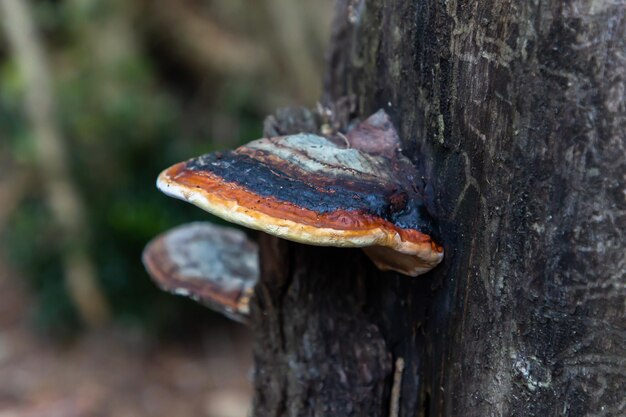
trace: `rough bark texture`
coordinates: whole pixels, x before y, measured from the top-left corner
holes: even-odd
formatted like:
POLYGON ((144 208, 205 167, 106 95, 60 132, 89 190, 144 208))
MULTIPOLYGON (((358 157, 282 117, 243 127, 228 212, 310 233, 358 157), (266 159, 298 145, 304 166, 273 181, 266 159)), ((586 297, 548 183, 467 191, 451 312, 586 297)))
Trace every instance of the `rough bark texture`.
MULTIPOLYGON (((625 242, 626 110, 626 6, 621 1, 464 1, 340 1, 332 38, 325 88, 328 103, 354 94, 359 116, 366 116, 383 107, 391 115, 403 141, 404 152, 420 168, 446 251, 444 263, 426 276, 414 279, 377 271, 360 251, 307 247, 265 237, 262 247, 262 277, 253 311, 257 334, 255 416, 389 416, 395 359, 404 358, 398 416, 618 416, 626 414, 625 242)), ((277 121, 293 128, 294 118, 282 113, 277 121)))

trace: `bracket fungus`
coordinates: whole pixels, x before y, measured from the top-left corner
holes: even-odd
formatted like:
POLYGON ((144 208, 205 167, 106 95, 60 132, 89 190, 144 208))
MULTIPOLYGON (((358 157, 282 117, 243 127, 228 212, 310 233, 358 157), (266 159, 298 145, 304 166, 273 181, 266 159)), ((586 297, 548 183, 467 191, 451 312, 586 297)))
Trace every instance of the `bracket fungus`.
POLYGON ((143 263, 153 279, 162 289, 176 294, 188 296, 198 301, 236 321, 247 323, 249 314, 249 302, 259 275, 258 249, 256 244, 247 238, 242 231, 232 228, 221 227, 202 222, 196 222, 179 226, 156 237, 147 245, 143 253, 143 263))
POLYGON ((362 248, 380 270, 393 270, 411 276, 423 274, 437 265, 443 257, 443 248, 432 239, 433 223, 425 208, 423 196, 417 187, 418 177, 415 167, 401 152, 399 137, 386 113, 381 110, 344 135, 325 137, 306 133, 255 140, 232 151, 215 152, 174 165, 161 173, 157 182, 158 188, 166 194, 184 200, 228 221, 290 240, 312 245, 362 248))

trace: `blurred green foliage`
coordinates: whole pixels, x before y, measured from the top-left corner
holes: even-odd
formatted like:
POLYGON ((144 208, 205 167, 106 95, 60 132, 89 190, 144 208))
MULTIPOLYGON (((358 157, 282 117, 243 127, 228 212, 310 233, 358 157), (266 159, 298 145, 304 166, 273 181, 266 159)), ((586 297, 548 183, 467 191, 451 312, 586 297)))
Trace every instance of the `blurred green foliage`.
MULTIPOLYGON (((54 72, 58 124, 70 151, 70 170, 86 204, 91 246, 87 249, 97 265, 99 277, 117 320, 155 330, 199 322, 197 316, 210 317, 212 313, 197 304, 161 292, 150 281, 140 261, 143 247, 155 235, 178 224, 195 220, 206 220, 209 216, 194 207, 169 199, 158 192, 154 185, 157 174, 172 163, 213 150, 217 146, 210 136, 209 119, 202 114, 186 114, 193 96, 177 87, 178 80, 160 72, 158 60, 147 51, 127 14, 130 10, 120 2, 91 2, 95 9, 80 10, 72 1, 36 1, 36 16, 44 37, 54 72)), ((64 288, 57 231, 43 200, 39 177, 25 191, 18 209, 13 211, 0 237, 8 250, 8 258, 28 278, 36 296, 35 321, 48 333, 60 336, 69 335, 79 328, 79 320, 64 288)), ((1 145, 0 152, 9 153, 15 163, 36 172, 31 134, 22 106, 22 81, 6 50, 0 57, 0 130, 7 141, 1 145)), ((245 83, 225 81, 219 91, 213 91, 214 101, 201 100, 209 113, 213 107, 228 116, 238 140, 260 137, 264 107, 246 92, 245 83)))

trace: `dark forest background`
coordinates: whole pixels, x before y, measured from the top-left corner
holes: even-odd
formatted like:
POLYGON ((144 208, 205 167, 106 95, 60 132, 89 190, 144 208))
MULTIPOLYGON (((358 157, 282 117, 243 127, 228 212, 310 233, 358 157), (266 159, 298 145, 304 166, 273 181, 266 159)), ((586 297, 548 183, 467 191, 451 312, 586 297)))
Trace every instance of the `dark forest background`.
MULTIPOLYGON (((107 351, 117 352, 120 370, 112 366, 109 373, 146 372, 136 383, 158 388, 171 383, 164 374, 149 382, 152 370, 133 368, 136 352, 176 352, 163 360, 176 362, 179 343, 195 347, 193 360, 206 361, 205 339, 230 337, 225 349, 249 356, 246 332, 193 302, 161 292, 152 284, 140 261, 143 246, 158 233, 185 222, 210 219, 205 212, 161 195, 154 186, 157 174, 170 164, 220 148, 230 148, 261 136, 263 118, 279 107, 297 104, 313 107, 320 95, 325 46, 329 36, 333 3, 284 0, 35 0, 23 2, 35 27, 34 45, 44 51, 45 67, 39 68, 50 79, 51 127, 61 142, 64 172, 59 181, 73 189, 78 205, 77 216, 56 217, 50 207, 50 177, 46 168, 56 156, 39 153, 37 121, 30 115, 26 98, 37 89, 25 74, 6 24, 0 32, 0 283, 2 294, 0 301, 0 360, 0 416, 4 410, 27 414, 34 407, 45 415, 54 415, 52 405, 61 407, 61 415, 83 415, 62 389, 47 389, 43 380, 59 378, 82 357, 85 375, 68 377, 67 393, 97 367, 107 351), (9 377, 46 357, 44 369, 33 365, 32 384, 18 385, 9 377), (69 291, 67 278, 77 272, 93 282, 92 291, 69 291), (97 320, 85 316, 79 305, 103 304, 105 310, 97 320), (64 235, 67 229, 79 229, 74 240, 64 235), (11 348, 18 340, 34 349, 11 348), (75 252, 87 265, 75 263, 75 252)), ((158 415, 180 409, 163 406, 154 414, 138 403, 127 407, 131 415, 158 415)), ((177 404, 187 400, 185 389, 172 396, 177 404)), ((101 415, 123 415, 113 408, 101 415)), ((245 367, 237 370, 247 379, 245 367)))
MULTIPOLYGON (((261 136, 263 117, 277 107, 293 104, 314 105, 320 91, 323 52, 330 22, 330 0, 313 6, 303 2, 272 0, 257 2, 236 1, 180 0, 152 1, 42 0, 29 2, 49 64, 54 91, 54 116, 66 148, 69 177, 84 204, 89 244, 87 251, 115 320, 138 322, 145 326, 179 325, 190 304, 159 293, 147 278, 139 259, 144 244, 158 233, 182 222, 207 218, 206 214, 188 205, 168 199, 155 190, 155 176, 169 164, 220 148, 229 148, 261 136)), ((6 42, 0 45, 0 103, 1 213, 2 241, 7 260, 22 273, 36 295, 36 321, 42 328, 58 335, 76 330, 81 321, 64 286, 61 260, 64 255, 55 222, 51 220, 43 189, 46 178, 39 175, 33 130, 23 106, 24 80, 6 42)))

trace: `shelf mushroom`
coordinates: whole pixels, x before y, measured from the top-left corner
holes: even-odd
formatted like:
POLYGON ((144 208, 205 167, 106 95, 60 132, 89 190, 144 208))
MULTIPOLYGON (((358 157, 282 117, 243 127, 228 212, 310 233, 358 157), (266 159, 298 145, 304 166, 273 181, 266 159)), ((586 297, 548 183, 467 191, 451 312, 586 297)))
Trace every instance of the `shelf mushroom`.
POLYGON ((259 139, 231 151, 210 153, 172 166, 159 175, 157 185, 165 194, 184 200, 228 221, 290 240, 311 245, 362 248, 379 269, 396 271, 411 276, 423 274, 437 265, 443 258, 443 248, 432 239, 433 223, 424 206, 423 197, 416 185, 418 181, 415 166, 401 153, 398 136, 386 113, 382 109, 344 135, 331 138, 306 133, 259 139))
POLYGON ((154 238, 146 247, 143 253, 143 263, 157 285, 166 291, 190 297, 216 311, 236 321, 247 323, 249 314, 249 305, 259 274, 258 247, 241 231, 233 228, 221 227, 203 222, 194 222, 177 227, 154 238))

